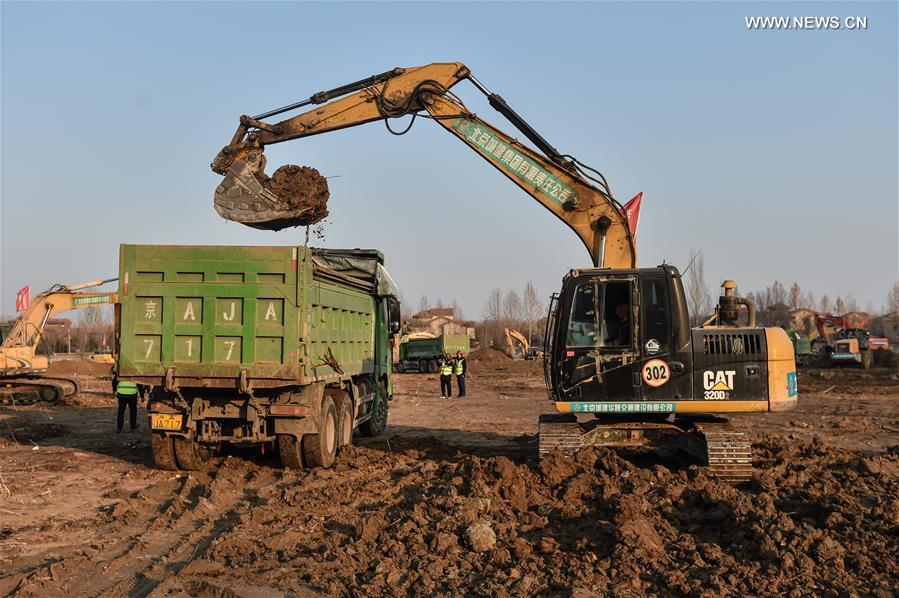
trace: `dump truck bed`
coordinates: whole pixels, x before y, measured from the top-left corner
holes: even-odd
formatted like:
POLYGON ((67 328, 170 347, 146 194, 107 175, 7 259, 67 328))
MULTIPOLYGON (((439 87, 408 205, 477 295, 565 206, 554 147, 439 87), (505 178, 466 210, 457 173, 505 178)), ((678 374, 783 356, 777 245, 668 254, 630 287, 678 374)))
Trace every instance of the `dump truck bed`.
POLYGON ((376 297, 389 278, 383 271, 383 255, 373 250, 324 250, 293 246, 281 247, 122 245, 120 255, 119 376, 158 384, 168 377, 182 387, 236 387, 242 379, 256 388, 304 384, 372 372, 375 368, 376 297))

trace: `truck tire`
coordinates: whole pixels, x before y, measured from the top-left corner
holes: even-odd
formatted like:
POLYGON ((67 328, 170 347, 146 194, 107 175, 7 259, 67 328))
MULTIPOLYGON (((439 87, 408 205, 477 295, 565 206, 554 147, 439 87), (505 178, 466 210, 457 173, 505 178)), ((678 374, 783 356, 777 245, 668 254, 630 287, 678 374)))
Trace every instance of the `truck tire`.
POLYGON ((336 411, 338 423, 338 448, 352 444, 353 431, 354 427, 354 417, 352 401, 346 395, 339 397, 336 406, 336 411))
POLYGON ((863 369, 869 369, 872 367, 874 359, 873 360, 873 355, 871 350, 861 350, 861 364, 863 369))
POLYGON ((321 415, 318 434, 305 434, 302 439, 302 448, 304 464, 308 467, 330 467, 334 462, 338 446, 338 422, 336 408, 331 398, 327 396, 322 399, 321 415))
POLYGON ((298 470, 303 469, 304 465, 302 460, 301 441, 295 436, 284 434, 277 436, 279 452, 283 468, 298 470))
POLYGON ((359 430, 362 435, 366 437, 375 437, 384 433, 387 427, 388 413, 389 408, 386 393, 382 389, 373 401, 371 417, 359 426, 359 430))
POLYGON ((151 432, 151 450, 154 462, 159 469, 166 470, 177 470, 179 469, 175 456, 173 439, 161 432, 151 432))
POLYGON ((404 363, 400 362, 396 364, 395 364, 394 368, 397 373, 404 373, 405 369, 404 363))
POLYGON ((178 436, 174 437, 174 449, 177 462, 181 469, 192 471, 204 470, 208 463, 211 453, 209 449, 197 442, 192 434, 190 437, 186 437, 178 436))
POLYGON ((439 370, 439 365, 437 361, 435 360, 430 360, 429 362, 428 360, 427 371, 430 373, 437 373, 439 370))

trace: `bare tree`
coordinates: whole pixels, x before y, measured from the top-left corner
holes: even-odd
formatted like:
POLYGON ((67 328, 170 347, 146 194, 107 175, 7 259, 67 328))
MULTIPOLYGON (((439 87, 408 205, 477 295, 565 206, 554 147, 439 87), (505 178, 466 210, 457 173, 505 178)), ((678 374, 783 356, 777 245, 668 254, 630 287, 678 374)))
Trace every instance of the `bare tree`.
POLYGON ((844 315, 846 312, 846 306, 844 301, 842 297, 838 297, 836 301, 835 306, 836 315, 844 315))
POLYGON ((897 281, 887 295, 886 312, 899 315, 899 281, 897 281))
POLYGON ((436 308, 443 308, 444 306, 444 304, 442 298, 438 297, 438 298, 435 305, 436 308))
POLYGON ((802 295, 800 286, 798 282, 794 282, 791 286, 789 291, 790 305, 791 309, 797 309, 801 303, 801 299, 802 295))
POLYGON ((807 307, 809 309, 814 310, 816 306, 816 302, 815 298, 814 293, 809 291, 805 295, 803 302, 803 307, 807 307))
POLYGON ((524 310, 523 303, 519 294, 514 290, 507 290, 504 296, 503 303, 503 313, 504 319, 508 322, 510 326, 519 327, 524 318, 524 310))
POLYGON ((426 295, 422 295, 419 301, 419 313, 430 309, 430 304, 426 295))
POLYGON ((698 251, 692 249, 690 253, 691 261, 687 274, 687 298, 692 326, 697 326, 703 322, 712 311, 712 299, 706 281, 704 262, 704 256, 698 251))
POLYGON ((787 293, 782 283, 776 280, 773 284, 765 289, 765 298, 766 308, 779 304, 786 304, 787 298, 787 293))
POLYGON ((456 320, 463 320, 463 313, 460 305, 455 298, 452 303, 453 315, 456 320))
POLYGON ((498 288, 493 288, 489 293, 482 307, 482 315, 483 325, 481 326, 482 334, 481 342, 485 346, 491 346, 501 342, 502 328, 501 322, 502 314, 502 291, 498 288))
POLYGON ((821 298, 820 303, 820 307, 819 311, 822 313, 829 313, 831 310, 831 302, 829 296, 825 293, 821 298))
POLYGON ((846 312, 855 312, 859 311, 859 305, 856 299, 850 294, 848 294, 845 302, 846 306, 846 312))
POLYGON ((527 336, 529 344, 532 343, 533 328, 542 316, 543 312, 541 302, 533 281, 528 281, 524 290, 523 297, 523 306, 525 318, 528 326, 527 336))

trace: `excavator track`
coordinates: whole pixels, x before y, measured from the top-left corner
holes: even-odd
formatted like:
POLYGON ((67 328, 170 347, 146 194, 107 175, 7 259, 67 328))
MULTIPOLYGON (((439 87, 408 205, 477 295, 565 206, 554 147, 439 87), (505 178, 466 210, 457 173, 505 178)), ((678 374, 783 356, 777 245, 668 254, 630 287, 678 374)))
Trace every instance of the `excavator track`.
POLYGON ((701 424, 696 427, 705 440, 707 465, 710 474, 734 485, 749 481, 752 476, 751 444, 748 432, 736 430, 728 424, 701 424))
POLYGON ((77 394, 81 390, 76 379, 57 377, 37 377, 35 378, 14 378, 0 380, 0 405, 6 406, 23 405, 29 405, 41 403, 48 404, 54 404, 62 398, 69 398, 77 394))
POLYGON ((583 447, 581 430, 576 418, 569 414, 546 414, 540 416, 538 428, 538 443, 539 457, 543 458, 556 449, 564 454, 573 454, 583 447))
POLYGON ((623 422, 603 424, 598 422, 579 423, 574 415, 568 414, 541 415, 538 428, 538 449, 540 458, 546 457, 552 450, 571 455, 586 446, 603 446, 615 448, 645 446, 650 447, 675 446, 686 451, 704 464, 709 474, 735 486, 748 481, 752 478, 751 446, 749 433, 737 429, 725 420, 696 422, 692 420, 669 422, 623 422))

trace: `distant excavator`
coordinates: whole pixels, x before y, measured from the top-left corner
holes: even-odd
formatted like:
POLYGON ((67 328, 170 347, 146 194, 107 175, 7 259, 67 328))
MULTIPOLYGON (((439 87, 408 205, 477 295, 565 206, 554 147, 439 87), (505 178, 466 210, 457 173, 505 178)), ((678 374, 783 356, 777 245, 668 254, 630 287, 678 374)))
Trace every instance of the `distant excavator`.
POLYGON ((510 353, 513 358, 519 358, 528 359, 529 351, 529 343, 526 337, 520 332, 508 328, 504 328, 504 332, 506 337, 507 343, 510 353))
MULTIPOLYGON (((407 116, 431 118, 571 228, 586 247, 594 267, 572 269, 563 279, 561 291, 552 298, 544 339, 544 370, 549 394, 560 414, 541 418, 539 430, 540 454, 556 450, 568 452, 590 445, 631 446, 675 443, 705 462, 713 473, 732 482, 747 480, 751 470, 749 435, 715 414, 793 410, 798 396, 793 346, 783 329, 756 327, 752 302, 735 295, 735 283, 726 280, 714 318, 701 328, 691 329, 681 274, 671 264, 639 269, 631 222, 601 172, 556 149, 497 94, 489 91, 464 64, 456 62, 395 69, 313 95, 305 100, 252 117, 243 115, 228 145, 215 156, 211 169, 225 177, 215 190, 214 205, 221 217, 263 230, 311 224, 322 211, 308 201, 324 194, 319 183, 307 184, 311 169, 285 165, 274 174, 297 175, 295 181, 270 179, 265 173, 264 149, 270 145, 374 122, 407 116), (497 129, 466 108, 450 88, 467 79, 536 149, 497 129), (263 119, 312 105, 306 112, 273 124, 263 119)), ((484 200, 500 205, 502 199, 490 197, 484 200)), ((506 224, 515 224, 511 212, 506 224)))
POLYGON ((70 286, 56 285, 38 295, 15 322, 9 334, 4 337, 0 349, 0 402, 34 402, 34 397, 43 402, 56 402, 61 398, 73 396, 79 392, 77 379, 44 375, 49 366, 48 357, 36 354, 47 324, 51 317, 70 310, 118 303, 118 293, 78 292, 84 289, 97 287, 117 280, 117 278, 103 280, 97 280, 70 286))

